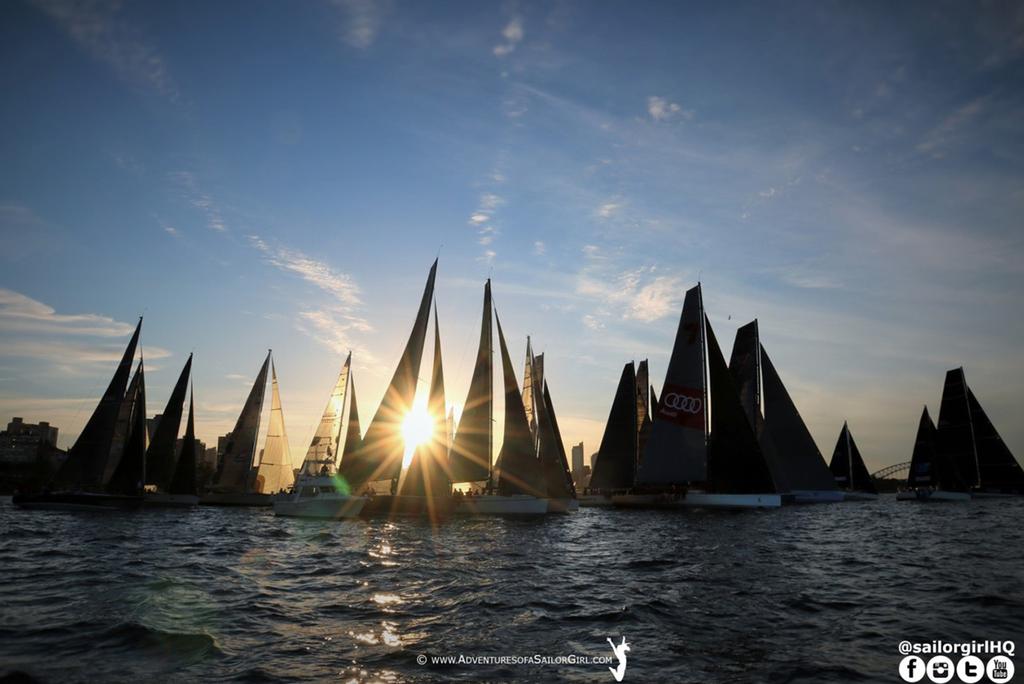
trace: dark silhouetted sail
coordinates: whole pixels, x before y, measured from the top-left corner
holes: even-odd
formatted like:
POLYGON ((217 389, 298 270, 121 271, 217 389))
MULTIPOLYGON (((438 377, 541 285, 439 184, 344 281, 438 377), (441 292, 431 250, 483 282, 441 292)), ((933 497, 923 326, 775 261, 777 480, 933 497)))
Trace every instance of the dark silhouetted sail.
MULTIPOLYGON (((557 499, 568 499, 574 497, 574 490, 570 479, 565 478, 568 468, 564 450, 553 420, 553 410, 548 401, 550 396, 545 382, 543 386, 535 385, 533 389, 535 397, 535 412, 537 419, 537 455, 543 474, 545 486, 545 497, 557 499)), ((540 372, 534 372, 535 380, 540 377, 540 372)))
POLYGON ((558 461, 561 467, 564 484, 559 484, 557 478, 553 475, 548 481, 548 497, 553 498, 576 498, 577 494, 566 454, 564 449, 564 445, 558 424, 547 382, 544 381, 543 397, 547 416, 551 426, 555 443, 557 447, 558 461))
POLYGON ((776 493, 776 486, 750 423, 740 402, 739 396, 710 323, 705 316, 705 326, 708 350, 708 364, 711 404, 711 426, 708 453, 708 490, 726 493, 776 493))
POLYGON ((847 424, 845 422, 838 440, 829 466, 837 485, 840 489, 877 494, 877 490, 858 449, 847 424))
POLYGON ((706 397, 702 296, 699 284, 686 293, 683 309, 662 391, 661 401, 655 414, 650 436, 640 462, 637 483, 644 485, 670 485, 707 480, 706 397))
MULTIPOLYGON (((534 376, 536 364, 536 360, 533 354, 530 336, 527 336, 526 359, 524 366, 524 379, 522 396, 525 412, 535 446, 538 441, 538 419, 534 394, 535 385, 534 376)), ((541 387, 538 383, 537 388, 541 387)))
POLYGON ((763 433, 777 451, 784 470, 784 480, 790 491, 835 491, 836 483, 822 455, 763 346, 760 346, 760 361, 763 383, 764 425, 763 433))
POLYGON ((653 395, 653 389, 649 384, 648 360, 641 361, 637 369, 637 394, 636 398, 638 422, 637 468, 639 465, 640 456, 644 453, 650 434, 652 424, 651 413, 651 399, 653 395))
POLYGON ((141 495, 145 476, 145 456, 147 448, 148 436, 146 425, 146 405, 143 363, 141 358, 131 385, 133 389, 133 397, 130 426, 122 454, 106 490, 111 493, 127 495, 141 495))
POLYGON ((148 484, 155 484, 160 491, 166 491, 175 472, 177 437, 184 405, 184 401, 188 388, 192 357, 191 353, 173 389, 146 453, 146 479, 148 484))
POLYGON ((638 438, 636 402, 636 379, 634 362, 628 362, 623 368, 589 483, 589 488, 597 490, 611 490, 628 489, 635 484, 638 455, 638 438))
POLYGON ((977 451, 966 385, 962 368, 948 370, 946 375, 938 419, 936 438, 936 450, 938 454, 954 463, 960 475, 968 486, 973 487, 980 485, 977 451))
POLYGON ((343 449, 339 471, 345 470, 342 465, 347 459, 354 458, 361 448, 362 437, 355 390, 354 383, 354 375, 350 370, 349 379, 349 412, 346 433, 346 437, 343 449))
POLYGON ((508 353, 499 318, 496 314, 497 325, 503 373, 505 406, 504 425, 504 436, 496 467, 498 474, 497 489, 498 495, 507 496, 524 494, 541 497, 545 497, 545 490, 543 473, 536 455, 520 392, 511 359, 508 353))
POLYGON ((114 437, 115 424, 125 395, 141 330, 141 317, 117 368, 106 390, 70 451, 57 479, 62 483, 76 485, 92 489, 102 488, 115 466, 107 464, 114 437))
POLYGON ((937 430, 925 406, 920 419, 908 475, 907 486, 913 488, 935 488, 947 491, 966 491, 967 487, 961 478, 953 462, 936 451, 935 444, 937 430))
POLYGON ((190 398, 186 429, 181 445, 181 449, 168 490, 169 494, 182 495, 197 495, 196 478, 197 465, 196 460, 196 444, 194 425, 194 388, 190 398))
MULTIPOLYGON (((650 418, 653 424, 654 419, 659 410, 659 403, 657 395, 653 386, 650 389, 650 418)), ((643 453, 641 451, 641 456, 643 453)))
POLYGON ((456 430, 450 456, 451 476, 452 482, 469 482, 489 480, 491 475, 491 446, 493 403, 492 326, 492 310, 490 280, 485 285, 480 339, 469 391, 456 430))
POLYGON ((243 492, 249 490, 251 470, 254 458, 270 360, 269 351, 226 443, 215 481, 216 488, 221 491, 243 492))
POLYGON ((300 470, 301 474, 316 475, 323 469, 331 470, 337 460, 345 402, 345 397, 351 365, 351 353, 350 351, 341 370, 328 402, 323 412, 320 422, 308 448, 300 470))
POLYGON ((980 485, 984 490, 1024 493, 1024 472, 981 406, 972 391, 968 388, 968 400, 977 452, 980 475, 980 485))
POLYGON ((448 472, 448 456, 447 439, 445 433, 445 414, 446 404, 443 369, 437 312, 435 306, 435 333, 432 376, 427 408, 433 426, 431 437, 425 442, 417 446, 402 484, 400 494, 405 495, 436 497, 449 495, 451 490, 448 472))
POLYGON ((405 447, 401 431, 401 425, 411 408, 414 401, 432 300, 437 267, 436 259, 430 270, 415 321, 407 343, 391 381, 362 441, 362 448, 350 465, 353 469, 341 473, 355 488, 366 482, 398 479, 401 473, 405 447))
POLYGON ((103 480, 104 487, 109 484, 117 467, 121 461, 122 455, 127 444, 132 424, 132 420, 135 398, 140 377, 135 373, 121 403, 115 423, 109 454, 106 459, 106 465, 103 480))

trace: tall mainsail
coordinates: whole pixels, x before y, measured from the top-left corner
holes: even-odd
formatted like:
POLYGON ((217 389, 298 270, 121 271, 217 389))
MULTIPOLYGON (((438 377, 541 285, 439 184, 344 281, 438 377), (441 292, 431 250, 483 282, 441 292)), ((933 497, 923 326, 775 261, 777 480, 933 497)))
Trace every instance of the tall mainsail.
POLYGON ((166 491, 175 472, 176 460, 176 442, 186 395, 192 362, 191 353, 173 389, 146 453, 146 480, 148 484, 155 484, 159 490, 166 491))
POLYGON ((650 387, 649 378, 648 362, 645 358, 637 367, 636 376, 636 399, 638 438, 637 443, 637 467, 639 467, 640 456, 644 453, 650 434, 652 425, 651 410, 651 399, 654 389, 650 387))
POLYGON ((907 487, 937 488, 947 491, 967 491, 967 486, 962 480, 953 462, 936 451, 936 428, 925 406, 920 419, 907 480, 907 487))
POLYGON ((562 476, 565 482, 564 488, 559 487, 556 482, 555 488, 556 494, 552 495, 552 488, 550 480, 548 486, 548 496, 552 498, 565 498, 565 493, 568 493, 568 498, 576 498, 577 494, 572 474, 564 448, 564 443, 559 428, 548 385, 545 379, 543 392, 544 402, 553 432, 563 473, 562 476), (559 495, 558 489, 562 490, 559 495))
POLYGON ((839 488, 854 491, 877 493, 877 490, 849 429, 845 422, 837 442, 830 464, 830 469, 839 488))
POLYGON ((391 381, 362 441, 362 447, 356 458, 350 460, 347 468, 344 460, 342 474, 353 487, 358 487, 367 482, 382 480, 396 480, 400 476, 404 454, 404 441, 401 434, 401 425, 413 404, 427 329, 437 267, 436 259, 430 270, 412 331, 391 381))
POLYGON ((638 438, 636 400, 636 379, 634 362, 628 362, 623 368, 589 483, 590 489, 605 490, 627 489, 635 484, 638 453, 638 438))
POLYGON ((349 378, 352 354, 349 352, 307 451, 300 469, 301 473, 308 475, 316 475, 323 469, 332 470, 337 459, 345 401, 345 394, 349 378))
POLYGON ((58 476, 58 481, 90 488, 99 488, 105 483, 113 469, 106 466, 113 441, 115 425, 126 391, 140 334, 142 321, 141 317, 107 388, 82 431, 71 448, 58 476))
POLYGON ((107 486, 107 491, 118 494, 137 495, 142 493, 145 476, 145 455, 147 448, 148 436, 146 424, 146 405, 143 363, 141 357, 128 393, 132 396, 132 405, 128 431, 120 459, 107 486))
POLYGON ((759 346, 763 381, 764 423, 764 435, 777 450, 785 470, 784 483, 791 491, 834 491, 837 487, 835 481, 808 429, 763 346, 759 346))
POLYGON ((450 469, 452 482, 475 482, 491 479, 491 453, 493 402, 492 319, 491 287, 489 279, 485 284, 480 339, 469 391, 456 430, 450 454, 450 469))
POLYGON ((169 494, 184 495, 193 495, 197 494, 196 477, 197 466, 196 461, 196 443, 194 425, 194 388, 190 396, 186 430, 181 445, 181 449, 174 472, 168 490, 169 494))
POLYGON ((525 413, 532 437, 536 446, 538 440, 538 418, 536 409, 534 372, 535 372, 536 360, 533 354, 530 336, 527 337, 526 357, 524 371, 524 378, 522 395, 525 413))
POLYGON ((105 488, 110 482, 118 466, 121 462, 124 451, 128 443, 128 439, 132 424, 133 413, 139 383, 142 378, 137 369, 132 377, 118 411, 102 481, 105 488))
POLYGON ((520 392, 503 334, 499 316, 495 315, 497 325, 503 372, 505 413, 504 418, 504 436, 496 467, 498 474, 497 491, 499 495, 506 496, 524 494, 541 497, 545 496, 543 473, 536 455, 520 392))
POLYGON ((349 411, 345 441, 342 453, 341 462, 337 465, 340 473, 343 469, 343 463, 349 459, 356 458, 362 447, 362 441, 361 430, 354 384, 354 375, 350 370, 349 377, 349 411))
POLYGON ((706 393, 703 322, 704 316, 700 284, 686 292, 683 309, 662 391, 661 401, 655 414, 650 436, 641 459, 637 482, 644 485, 669 485, 707 480, 706 393))
POLYGON ((450 492, 450 483, 448 473, 448 457, 447 440, 445 434, 445 416, 446 402, 438 319, 435 305, 434 319, 435 323, 435 333, 432 376, 427 408, 432 424, 431 437, 425 442, 417 446, 414 453, 400 491, 402 495, 423 496, 447 496, 450 492))
MULTIPOLYGON (((569 499, 575 497, 575 491, 570 479, 566 477, 568 466, 560 436, 557 432, 553 409, 549 404, 550 395, 546 382, 542 385, 534 385, 535 409, 537 420, 537 455, 544 479, 546 497, 554 499, 569 499)), ((535 382, 539 381, 540 373, 534 372, 535 382)))
POLYGON ((270 362, 270 351, 267 356, 260 370, 227 442, 218 469, 215 485, 218 490, 240 492, 249 490, 250 476, 254 457, 265 390, 267 374, 270 362))
POLYGON ((746 416, 737 391, 710 323, 705 316, 705 329, 707 338, 711 409, 711 425, 708 452, 708 486, 711 491, 734 493, 770 493, 778 491, 756 437, 752 426, 746 416))
POLYGON ((957 470, 966 483, 972 488, 981 485, 979 462, 966 384, 962 367, 948 371, 946 375, 938 419, 936 439, 936 449, 939 454, 955 463, 957 470))
POLYGON ((1024 472, 988 417, 973 393, 968 386, 967 393, 978 458, 980 486, 984 489, 1024 493, 1024 472))
POLYGON ((256 476, 254 492, 272 494, 289 488, 294 482, 294 474, 292 468, 289 445, 286 433, 277 377, 273 362, 271 362, 272 388, 272 402, 269 425, 262 455, 256 476))

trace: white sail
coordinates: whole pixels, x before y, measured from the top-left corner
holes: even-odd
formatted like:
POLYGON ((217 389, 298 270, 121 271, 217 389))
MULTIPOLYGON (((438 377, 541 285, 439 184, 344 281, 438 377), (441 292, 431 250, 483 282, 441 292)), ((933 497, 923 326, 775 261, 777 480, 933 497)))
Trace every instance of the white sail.
POLYGON ((351 361, 351 353, 349 353, 337 381, 306 454, 301 469, 301 473, 312 476, 318 474, 325 466, 330 471, 334 470, 339 452, 339 444, 342 427, 342 420, 351 361))
POLYGON ((254 490, 258 493, 272 494, 288 488, 294 483, 289 446, 286 434, 276 372, 272 362, 272 404, 270 420, 262 457, 257 472, 254 490))

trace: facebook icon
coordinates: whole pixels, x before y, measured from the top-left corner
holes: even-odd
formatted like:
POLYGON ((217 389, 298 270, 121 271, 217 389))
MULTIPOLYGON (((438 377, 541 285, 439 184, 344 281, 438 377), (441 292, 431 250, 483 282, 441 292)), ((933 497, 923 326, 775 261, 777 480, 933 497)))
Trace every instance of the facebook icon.
POLYGON ((906 682, 919 682, 925 675, 925 663, 921 657, 914 655, 910 655, 902 659, 899 666, 899 673, 902 679, 906 682))

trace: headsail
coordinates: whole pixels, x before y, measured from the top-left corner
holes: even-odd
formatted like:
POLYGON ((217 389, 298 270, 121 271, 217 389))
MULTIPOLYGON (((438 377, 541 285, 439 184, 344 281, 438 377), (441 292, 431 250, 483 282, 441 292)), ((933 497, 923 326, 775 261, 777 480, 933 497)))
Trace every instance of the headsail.
POLYGON ((178 495, 193 495, 197 494, 196 479, 196 443, 194 425, 194 388, 190 398, 186 429, 181 445, 181 449, 173 476, 169 486, 168 493, 178 495))
POLYGON ((432 422, 432 436, 425 442, 417 446, 402 484, 400 494, 431 497, 446 496, 450 493, 450 483, 448 473, 448 452, 445 431, 445 415, 446 403, 440 339, 436 307, 434 315, 435 325, 435 333, 432 376, 428 400, 427 410, 432 422))
POLYGON ((350 370, 349 377, 349 411, 345 441, 342 454, 341 461, 338 465, 339 472, 344 470, 343 462, 356 457, 362 446, 361 430, 354 384, 354 375, 350 370))
POLYGON ((623 368, 589 483, 589 488, 599 490, 615 490, 631 488, 635 483, 638 452, 638 438, 636 402, 636 379, 634 362, 628 362, 623 368))
POLYGON ((830 469, 839 488, 854 491, 877 493, 877 490, 848 427, 845 422, 837 442, 830 465, 830 469))
POLYGON ((653 397, 653 389, 649 383, 648 361, 644 359, 637 367, 636 380, 637 393, 636 398, 638 436, 637 455, 637 467, 639 467, 640 456, 644 453, 652 426, 651 407, 651 397, 653 397))
POLYGON ((71 448, 58 476, 60 482, 79 485, 89 488, 99 488, 105 483, 113 469, 106 464, 114 438, 115 425, 126 391, 140 334, 142 320, 141 316, 117 368, 106 390, 82 431, 71 448))
POLYGON ((132 397, 131 417, 124 447, 119 461, 106 489, 112 493, 131 495, 141 494, 145 477, 145 456, 148 440, 146 424, 146 405, 143 361, 140 359, 129 393, 132 397))
POLYGON ((316 475, 323 469, 332 470, 337 459, 345 401, 345 396, 350 370, 352 353, 349 352, 307 451, 300 469, 301 473, 308 475, 316 475))
POLYGON ((532 437, 536 446, 538 442, 538 420, 535 397, 535 387, 534 376, 536 361, 533 354, 530 336, 527 337, 526 357, 524 367, 524 378, 522 395, 525 413, 532 437))
POLYGON ((251 470, 255 454, 255 450, 264 397, 267 374, 270 362, 270 351, 267 356, 226 443, 215 482, 216 488, 222 491, 232 491, 239 492, 248 490, 251 470))
POLYGON ((651 433, 641 460, 637 482, 644 485, 668 485, 707 480, 706 390, 703 321, 704 316, 700 284, 686 293, 681 317, 667 371, 660 404, 654 418, 651 433))
POLYGON ((258 468, 254 485, 254 492, 271 494, 288 489, 294 482, 294 475, 291 462, 289 445, 286 433, 277 377, 273 362, 271 362, 272 386, 272 404, 269 424, 262 456, 258 468))
POLYGON ((837 487, 835 481, 808 429, 763 346, 759 346, 763 381, 764 421, 764 434, 777 450, 785 471, 784 480, 787 487, 794 491, 834 491, 837 487))
POLYGON ((545 496, 543 473, 536 455, 520 392, 503 334, 499 317, 495 315, 497 325, 503 372, 505 406, 503 442, 496 466, 498 472, 497 493, 506 496, 524 494, 541 497, 545 496))
POLYGON ((967 393, 978 457, 981 487, 988 490, 1024 493, 1024 472, 981 406, 969 387, 967 393))
MULTIPOLYGON (((575 490, 570 477, 567 478, 568 466, 563 445, 560 436, 557 432, 553 409, 549 403, 550 394, 546 382, 542 386, 534 385, 535 409, 537 419, 537 455, 544 478, 546 497, 554 499, 569 499, 575 497, 575 490)), ((535 380, 540 377, 540 373, 534 373, 535 380)))
POLYGON ((567 495, 574 500, 577 496, 575 485, 564 448, 563 442, 549 390, 548 384, 545 379, 543 393, 545 406, 553 433, 558 452, 558 456, 562 470, 562 476, 565 482, 564 488, 558 485, 556 479, 555 494, 552 493, 551 481, 548 485, 548 496, 554 498, 563 498, 567 495))
POLYGON ((148 484, 154 484, 162 491, 167 491, 175 471, 176 461, 176 444, 192 362, 191 353, 173 389, 146 453, 146 479, 148 484))
POLYGON ((342 474, 354 488, 368 482, 382 480, 395 480, 400 476, 404 454, 404 441, 401 434, 401 424, 410 410, 414 401, 433 294, 437 265, 436 259, 430 270, 415 321, 407 343, 391 381, 362 441, 362 447, 356 458, 343 465, 342 474))
POLYGON ((708 453, 708 486, 713 491, 735 493, 773 493, 777 489, 752 427, 744 412, 739 396, 710 323, 705 316, 705 327, 707 338, 709 378, 711 389, 711 426, 708 453))
POLYGON ((955 464, 958 472, 968 486, 973 487, 980 485, 979 462, 966 384, 962 367, 948 371, 946 375, 938 419, 936 439, 936 449, 939 454, 955 464))
POLYGON ((490 280, 485 283, 480 339, 469 391, 456 430, 450 455, 451 476, 452 482, 475 482, 489 479, 491 475, 491 451, 493 403, 492 320, 492 310, 490 280))

